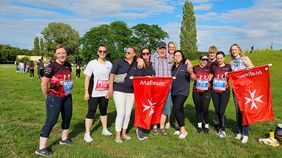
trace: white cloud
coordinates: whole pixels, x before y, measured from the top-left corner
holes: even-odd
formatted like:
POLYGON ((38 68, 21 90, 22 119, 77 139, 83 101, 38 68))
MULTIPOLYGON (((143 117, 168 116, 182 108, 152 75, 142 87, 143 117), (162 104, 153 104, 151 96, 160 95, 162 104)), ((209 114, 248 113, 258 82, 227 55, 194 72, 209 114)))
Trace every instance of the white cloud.
POLYGON ((206 11, 211 9, 212 8, 212 4, 203 4, 199 5, 195 5, 194 8, 195 11, 206 11))

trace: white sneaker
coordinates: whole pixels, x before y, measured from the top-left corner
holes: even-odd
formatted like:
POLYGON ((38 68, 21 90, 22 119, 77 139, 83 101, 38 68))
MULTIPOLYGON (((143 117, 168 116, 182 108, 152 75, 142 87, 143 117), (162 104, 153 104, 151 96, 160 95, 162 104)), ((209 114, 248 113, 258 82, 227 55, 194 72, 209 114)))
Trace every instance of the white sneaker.
POLYGON ((218 134, 220 138, 225 138, 226 136, 226 135, 225 131, 219 131, 219 134, 218 134))
POLYGON ((235 139, 241 140, 242 138, 242 134, 238 133, 240 134, 236 134, 235 139))
POLYGON ((90 135, 89 133, 85 133, 84 135, 84 139, 86 143, 91 143, 93 140, 90 135))
POLYGON ((240 141, 244 144, 247 143, 248 139, 248 136, 243 136, 242 141, 240 141))
POLYGON ((168 122, 165 124, 165 128, 168 129, 170 128, 170 122, 168 122))
POLYGON ((179 135, 180 140, 181 139, 185 139, 188 133, 187 131, 186 133, 182 134, 179 135))
POLYGON ((102 130, 102 135, 109 136, 111 136, 113 134, 106 128, 102 130))
POLYGON ((180 131, 178 130, 177 129, 174 133, 174 135, 180 135, 180 131))

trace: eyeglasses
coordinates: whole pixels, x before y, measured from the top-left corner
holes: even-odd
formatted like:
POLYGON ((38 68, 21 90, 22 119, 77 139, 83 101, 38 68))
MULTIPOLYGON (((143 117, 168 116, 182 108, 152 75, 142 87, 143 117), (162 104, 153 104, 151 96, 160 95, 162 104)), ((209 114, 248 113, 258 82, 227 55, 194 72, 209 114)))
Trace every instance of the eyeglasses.
POLYGON ((206 58, 202 58, 201 61, 208 62, 208 59, 206 58))
POLYGON ((108 51, 104 51, 100 50, 97 52, 102 53, 106 53, 108 51))
POLYGON ((147 53, 142 53, 142 55, 150 55, 150 53, 146 52, 147 53))

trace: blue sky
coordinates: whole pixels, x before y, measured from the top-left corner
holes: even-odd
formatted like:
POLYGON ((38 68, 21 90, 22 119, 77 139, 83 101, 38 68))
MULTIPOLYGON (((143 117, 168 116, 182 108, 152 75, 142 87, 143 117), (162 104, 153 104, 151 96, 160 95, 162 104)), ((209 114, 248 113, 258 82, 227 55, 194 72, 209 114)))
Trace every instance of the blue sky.
MULTIPOLYGON (((8 44, 22 48, 32 49, 33 45, 33 40, 35 36, 42 37, 41 32, 50 22, 63 22, 69 24, 80 33, 81 37, 86 32, 93 27, 119 20, 125 21, 129 27, 142 23, 151 24, 157 24, 169 34, 169 38, 164 41, 175 41, 179 43, 179 37, 182 18, 182 8, 185 0, 89 0, 58 0, 54 1, 50 0, 0 0, 0 44, 8 44)), ((207 51, 208 47, 212 45, 216 46, 221 50, 227 52, 231 44, 236 43, 240 44, 244 50, 249 49, 252 45, 256 49, 270 48, 272 42, 274 49, 282 49, 282 0, 191 0, 194 6, 197 28, 198 51, 207 51)))

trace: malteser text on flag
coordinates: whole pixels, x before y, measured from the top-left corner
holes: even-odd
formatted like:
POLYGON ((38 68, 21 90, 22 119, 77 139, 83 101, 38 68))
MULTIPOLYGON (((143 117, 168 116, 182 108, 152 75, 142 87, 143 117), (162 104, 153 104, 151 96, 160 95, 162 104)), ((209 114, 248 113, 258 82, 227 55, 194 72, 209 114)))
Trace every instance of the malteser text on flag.
POLYGON ((248 69, 241 70, 228 73, 238 104, 242 114, 243 121, 243 125, 249 125, 255 122, 259 122, 263 121, 272 120, 274 119, 274 115, 272 109, 272 101, 270 81, 269 72, 269 66, 268 65, 264 66, 259 66, 248 70, 248 69))
POLYGON ((160 121, 160 119, 163 109, 172 81, 172 77, 134 77, 133 80, 134 91, 135 101, 135 111, 134 126, 139 127, 146 129, 150 129, 150 126, 154 124, 158 124, 160 121))

